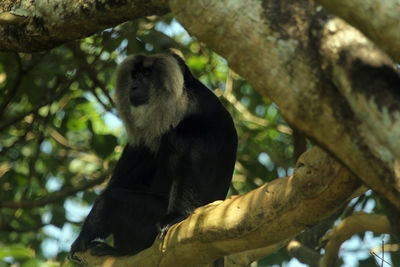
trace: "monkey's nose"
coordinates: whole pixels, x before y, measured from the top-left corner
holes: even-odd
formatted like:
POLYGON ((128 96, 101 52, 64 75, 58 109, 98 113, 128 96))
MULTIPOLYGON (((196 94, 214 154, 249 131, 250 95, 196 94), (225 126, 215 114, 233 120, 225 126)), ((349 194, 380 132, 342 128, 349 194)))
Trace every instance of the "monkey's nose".
POLYGON ((129 98, 130 102, 133 106, 137 106, 146 104, 148 102, 149 98, 149 93, 146 87, 142 85, 132 85, 129 91, 129 98))

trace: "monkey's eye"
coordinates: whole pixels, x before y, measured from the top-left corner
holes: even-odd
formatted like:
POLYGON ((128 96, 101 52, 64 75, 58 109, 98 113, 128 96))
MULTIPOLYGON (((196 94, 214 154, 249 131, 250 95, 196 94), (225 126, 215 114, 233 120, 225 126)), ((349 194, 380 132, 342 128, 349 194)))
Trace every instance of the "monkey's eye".
POLYGON ((151 69, 147 68, 145 68, 142 70, 142 74, 145 76, 149 76, 151 73, 151 69))
POLYGON ((302 162, 297 162, 296 167, 297 168, 305 167, 305 164, 302 162))
POLYGON ((137 79, 139 74, 139 72, 135 71, 133 71, 132 70, 131 75, 133 79, 137 79))

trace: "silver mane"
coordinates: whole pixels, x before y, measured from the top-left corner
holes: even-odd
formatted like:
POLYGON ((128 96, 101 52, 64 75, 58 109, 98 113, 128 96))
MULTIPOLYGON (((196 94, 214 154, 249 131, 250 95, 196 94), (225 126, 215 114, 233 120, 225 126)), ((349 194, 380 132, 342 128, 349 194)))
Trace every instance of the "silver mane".
POLYGON ((143 66, 152 70, 157 76, 148 88, 150 96, 148 103, 136 107, 131 104, 129 98, 129 91, 133 81, 132 74, 135 68, 134 63, 137 56, 130 56, 121 63, 117 71, 115 101, 117 109, 126 129, 130 146, 145 145, 153 151, 157 151, 159 146, 161 136, 172 128, 176 127, 183 118, 186 113, 188 102, 188 97, 184 87, 184 78, 177 60, 170 55, 166 54, 155 54, 157 55, 145 56, 143 62, 143 66))

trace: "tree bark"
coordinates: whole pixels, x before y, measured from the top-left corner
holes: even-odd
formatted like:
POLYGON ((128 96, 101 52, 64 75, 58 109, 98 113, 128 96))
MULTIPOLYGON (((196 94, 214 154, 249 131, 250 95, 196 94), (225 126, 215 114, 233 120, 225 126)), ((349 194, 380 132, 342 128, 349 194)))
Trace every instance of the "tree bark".
POLYGON ((369 186, 400 211, 400 130, 399 95, 400 77, 393 62, 355 29, 305 0, 299 1, 240 1, 222 0, 186 1, 170 0, 170 6, 176 17, 188 31, 226 58, 232 68, 250 82, 258 91, 272 99, 280 108, 281 112, 287 121, 334 155, 369 186))
POLYGON ((400 51, 399 47, 400 43, 400 25, 399 21, 400 7, 400 2, 397 0, 387 0, 383 1, 379 0, 354 0, 350 1, 344 0, 315 0, 332 13, 342 18, 347 22, 362 32, 396 61, 400 63, 400 51))
POLYGON ((168 7, 166 1, 160 0, 145 1, 137 0, 118 1, 72 0, 44 1, 14 0, 6 0, 0 2, 0 50, 7 51, 33 52, 52 48, 60 44, 88 36, 107 28, 115 26, 123 22, 148 15, 164 14, 168 12, 168 7))

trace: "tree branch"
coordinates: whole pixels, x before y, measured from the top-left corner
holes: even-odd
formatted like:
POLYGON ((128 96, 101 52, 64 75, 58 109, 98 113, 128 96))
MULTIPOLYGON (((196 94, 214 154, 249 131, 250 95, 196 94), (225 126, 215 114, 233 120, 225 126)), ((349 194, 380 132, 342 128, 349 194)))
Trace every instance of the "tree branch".
POLYGON ((170 8, 177 18, 188 31, 226 58, 232 68, 246 79, 262 94, 271 98, 280 108, 282 114, 289 123, 333 154, 371 188, 400 211, 400 163, 398 159, 400 134, 400 116, 399 75, 392 61, 357 31, 339 19, 331 16, 325 10, 316 8, 311 1, 302 0, 268 1, 244 1, 222 0, 187 1, 169 0, 170 8), (351 75, 345 76, 350 83, 343 82, 341 69, 349 69, 349 65, 354 67, 351 75), (362 69, 370 71, 362 77, 362 69), (355 108, 356 102, 366 106, 355 108), (378 83, 369 83, 376 78, 378 83), (380 101, 375 101, 375 96, 379 97, 380 101), (382 81, 388 81, 380 87, 382 81), (390 102, 381 101, 390 98, 390 102), (363 85, 367 86, 363 93, 363 85), (373 120, 379 120, 374 124, 373 120))
POLYGON ((104 172, 103 175, 95 179, 86 182, 76 187, 64 188, 39 199, 33 200, 24 200, 16 202, 17 201, 6 201, 0 202, 0 208, 4 208, 19 209, 19 208, 28 209, 34 208, 47 205, 64 199, 69 196, 76 194, 78 192, 86 190, 105 181, 109 176, 111 172, 104 172))
POLYGON ((316 267, 318 266, 318 262, 320 258, 321 257, 319 253, 309 248, 298 241, 297 240, 293 240, 291 241, 290 241, 287 247, 288 253, 292 256, 296 258, 301 262, 311 267, 316 267))
POLYGON ((149 15, 159 15, 168 13, 168 9, 164 0, 143 1, 139 0, 117 1, 107 0, 103 1, 89 0, 80 0, 38 1, 23 1, 5 0, 0 6, 0 46, 0 50, 31 52, 52 48, 62 43, 82 38, 102 30, 132 19, 149 15))
POLYGON ((103 266, 104 262, 113 262, 114 266, 202 266, 210 263, 220 257, 227 255, 274 245, 293 237, 301 231, 328 217, 343 205, 360 185, 359 181, 337 162, 320 149, 313 148, 302 155, 299 159, 293 176, 277 179, 242 196, 232 196, 224 201, 218 201, 196 209, 190 217, 170 228, 162 242, 158 237, 152 247, 130 257, 93 257, 88 252, 76 254, 79 258, 93 266, 103 266))
POLYGON ((325 252, 324 256, 320 259, 320 267, 324 267, 335 266, 336 264, 339 249, 343 242, 345 241, 355 234, 360 232, 371 231, 378 234, 385 233, 391 233, 390 225, 388 220, 386 216, 382 215, 371 214, 361 213, 356 213, 351 216, 346 218, 330 232, 328 234, 326 238, 329 241, 325 247, 325 252))
POLYGON ((386 52, 398 62, 400 62, 400 25, 399 21, 400 7, 400 2, 397 0, 387 0, 383 1, 377 0, 354 0, 350 1, 344 0, 315 0, 332 13, 342 18, 358 29, 386 52))
POLYGON ((0 132, 5 130, 12 125, 17 123, 22 120, 27 116, 38 111, 41 108, 52 103, 59 98, 65 94, 68 90, 70 86, 74 81, 74 78, 78 77, 79 75, 74 76, 74 77, 69 80, 64 80, 64 78, 59 78, 58 76, 55 84, 52 88, 48 88, 49 93, 50 92, 54 92, 54 94, 50 96, 49 96, 34 107, 31 109, 22 114, 16 116, 1 124, 0 127, 0 132))

